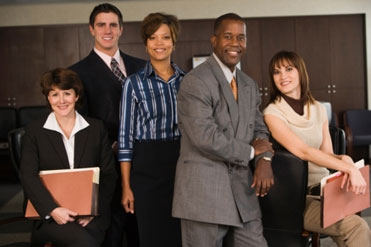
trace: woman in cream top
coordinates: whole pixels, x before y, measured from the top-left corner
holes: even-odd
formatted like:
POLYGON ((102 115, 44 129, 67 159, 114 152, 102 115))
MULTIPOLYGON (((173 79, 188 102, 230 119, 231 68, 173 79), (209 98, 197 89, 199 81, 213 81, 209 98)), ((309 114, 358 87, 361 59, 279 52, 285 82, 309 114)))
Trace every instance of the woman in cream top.
MULTIPOLYGON (((293 52, 282 51, 274 55, 270 62, 269 69, 271 84, 271 94, 270 103, 264 111, 264 119, 271 133, 273 138, 289 151, 300 159, 308 161, 308 185, 313 185, 320 182, 321 178, 328 174, 327 168, 341 171, 346 174, 345 178, 341 186, 345 189, 353 192, 357 194, 363 194, 366 190, 366 183, 350 157, 345 155, 335 155, 333 152, 327 117, 324 107, 318 102, 314 100, 309 90, 309 81, 305 65, 303 60, 300 56, 293 52)), ((307 198, 304 214, 304 228, 310 231, 317 232, 329 235, 340 246, 371 246, 371 232, 366 222, 360 217, 356 215, 351 215, 336 223, 324 229, 320 227, 320 201, 316 199, 307 198)))

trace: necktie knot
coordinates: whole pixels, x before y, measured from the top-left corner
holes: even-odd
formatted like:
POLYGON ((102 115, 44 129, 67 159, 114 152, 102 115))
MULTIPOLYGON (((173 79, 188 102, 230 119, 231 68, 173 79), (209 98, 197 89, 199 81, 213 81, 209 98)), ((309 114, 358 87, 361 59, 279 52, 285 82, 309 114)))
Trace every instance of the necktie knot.
POLYGON ((113 73, 120 82, 121 84, 123 83, 125 79, 125 75, 122 72, 119 67, 119 65, 116 59, 114 58, 112 58, 111 63, 111 69, 113 73))
POLYGON ((236 81, 234 77, 232 78, 234 79, 232 79, 230 84, 232 91, 234 97, 237 102, 238 98, 238 90, 236 81))

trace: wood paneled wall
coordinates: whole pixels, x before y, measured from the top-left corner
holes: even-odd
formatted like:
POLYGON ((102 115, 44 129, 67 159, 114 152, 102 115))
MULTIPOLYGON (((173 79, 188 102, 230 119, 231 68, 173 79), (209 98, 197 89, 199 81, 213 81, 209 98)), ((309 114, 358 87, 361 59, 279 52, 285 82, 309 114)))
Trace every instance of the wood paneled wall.
MULTIPOLYGON (((282 49, 292 50, 296 51, 303 56, 306 62, 311 80, 311 87, 315 97, 319 100, 332 102, 334 110, 339 113, 347 109, 366 108, 365 29, 363 15, 342 15, 334 16, 285 17, 275 18, 247 18, 247 54, 241 61, 242 69, 258 82, 265 105, 268 100, 269 79, 268 72, 268 63, 273 54, 282 49)), ((58 67, 68 67, 84 57, 92 50, 93 42, 87 24, 70 25, 13 27, 0 28, 0 107, 9 105, 15 107, 44 104, 45 100, 40 92, 39 79, 43 72, 58 67)), ((190 20, 181 22, 181 31, 173 57, 174 62, 187 72, 192 68, 192 56, 211 54, 212 48, 209 40, 213 30, 213 20, 190 20)), ((131 55, 147 59, 143 43, 140 37, 140 22, 124 23, 124 31, 119 43, 120 49, 131 55)))

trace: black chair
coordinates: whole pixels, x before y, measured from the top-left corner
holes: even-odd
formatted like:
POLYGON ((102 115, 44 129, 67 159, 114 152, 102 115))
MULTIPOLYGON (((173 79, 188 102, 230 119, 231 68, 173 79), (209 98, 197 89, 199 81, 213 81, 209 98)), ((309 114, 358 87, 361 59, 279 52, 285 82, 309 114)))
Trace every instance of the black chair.
POLYGON ((339 155, 342 154, 346 154, 346 135, 344 130, 343 129, 332 126, 329 126, 329 129, 331 137, 333 148, 334 153, 339 155))
POLYGON ((272 168, 274 173, 275 183, 269 192, 265 197, 259 198, 262 215, 262 219, 264 230, 264 235, 270 247, 293 246, 307 246, 311 240, 309 235, 303 235, 303 212, 305 208, 308 174, 308 166, 307 162, 300 159, 285 150, 275 150, 275 154, 272 161, 272 168))
POLYGON ((23 127, 15 129, 14 129, 8 132, 8 139, 10 155, 13 166, 17 173, 18 174, 19 173, 21 154, 21 149, 22 139, 25 133, 25 129, 23 127))
POLYGON ((8 155, 8 134, 9 131, 17 127, 17 112, 15 108, 7 107, 0 107, 0 154, 1 156, 8 155))
POLYGON ((31 121, 46 117, 49 113, 50 111, 47 106, 27 106, 19 108, 18 112, 19 122, 19 127, 23 127, 29 124, 31 121))
POLYGON ((345 111, 344 116, 344 123, 346 135, 347 143, 347 153, 353 157, 354 154, 353 146, 366 146, 371 145, 371 110, 348 110, 350 111, 345 111))

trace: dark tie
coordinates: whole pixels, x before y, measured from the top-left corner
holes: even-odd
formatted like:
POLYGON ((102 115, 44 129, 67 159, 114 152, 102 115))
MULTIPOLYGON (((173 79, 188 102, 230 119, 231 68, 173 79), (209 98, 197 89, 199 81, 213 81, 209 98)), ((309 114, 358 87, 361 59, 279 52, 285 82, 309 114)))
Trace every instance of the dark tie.
POLYGON ((121 84, 124 82, 125 78, 125 76, 121 71, 119 67, 119 65, 117 61, 113 58, 112 57, 111 63, 111 67, 112 71, 118 80, 119 80, 121 84))
POLYGON ((232 92, 236 101, 238 100, 238 93, 237 84, 235 79, 234 76, 230 84, 230 85, 232 89, 232 92))

